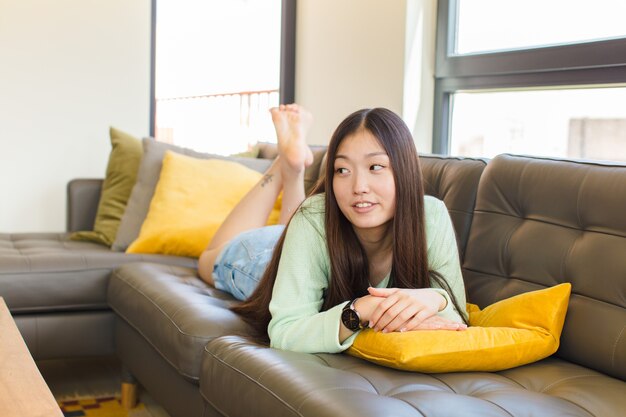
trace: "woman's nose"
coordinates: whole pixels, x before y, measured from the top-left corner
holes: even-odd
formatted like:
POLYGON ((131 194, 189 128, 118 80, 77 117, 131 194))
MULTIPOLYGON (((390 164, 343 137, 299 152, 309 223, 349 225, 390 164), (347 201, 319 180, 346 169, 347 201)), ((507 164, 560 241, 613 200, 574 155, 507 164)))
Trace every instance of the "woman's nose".
POLYGON ((353 177, 354 180, 353 185, 353 190, 354 194, 361 194, 368 193, 369 191, 369 187, 366 176, 365 174, 359 173, 357 171, 353 177))

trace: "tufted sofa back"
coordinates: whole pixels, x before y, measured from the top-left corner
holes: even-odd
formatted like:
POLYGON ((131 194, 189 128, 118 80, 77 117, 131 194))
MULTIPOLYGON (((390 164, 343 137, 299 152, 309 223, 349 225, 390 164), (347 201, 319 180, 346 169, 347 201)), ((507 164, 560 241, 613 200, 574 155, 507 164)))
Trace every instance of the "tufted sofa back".
POLYGON ((487 163, 486 160, 433 155, 420 155, 420 162, 424 183, 424 192, 445 202, 455 229, 461 260, 463 260, 474 209, 478 184, 482 173, 487 163))
POLYGON ((463 265, 469 301, 484 306, 504 298, 564 282, 572 282, 572 294, 558 356, 622 379, 626 379, 626 165, 568 161, 552 159, 501 155, 491 160, 485 169, 480 180, 473 219, 463 265))

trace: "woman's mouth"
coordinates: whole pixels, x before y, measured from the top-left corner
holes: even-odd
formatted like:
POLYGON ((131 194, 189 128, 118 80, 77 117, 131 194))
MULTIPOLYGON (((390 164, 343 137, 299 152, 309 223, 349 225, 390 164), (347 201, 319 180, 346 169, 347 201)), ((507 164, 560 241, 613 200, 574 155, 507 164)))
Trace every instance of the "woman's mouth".
POLYGON ((375 204, 376 203, 368 202, 358 202, 352 205, 353 209, 358 213, 366 213, 370 211, 374 208, 375 204))

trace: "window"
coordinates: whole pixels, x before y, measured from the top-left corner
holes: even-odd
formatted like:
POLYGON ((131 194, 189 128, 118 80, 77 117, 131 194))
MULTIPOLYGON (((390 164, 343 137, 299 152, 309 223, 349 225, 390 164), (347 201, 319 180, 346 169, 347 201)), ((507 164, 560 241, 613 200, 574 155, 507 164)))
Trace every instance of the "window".
POLYGON ((626 103, 626 88, 612 88, 606 89, 594 88, 590 89, 557 89, 501 92, 457 93, 452 96, 454 112, 451 122, 451 154, 480 156, 491 158, 501 153, 526 154, 592 159, 610 159, 626 161, 626 107, 615 103, 626 103))
POLYGON ((246 151, 258 141, 275 141, 275 135, 268 109, 282 102, 293 102, 295 15, 295 0, 153 0, 153 106, 152 135, 158 140, 202 151, 226 155, 246 151))
POLYGON ((459 155, 492 157, 503 152, 523 154, 582 158, 626 160, 626 110, 622 110, 626 94, 626 27, 618 21, 626 10, 626 4, 616 0, 604 0, 596 2, 551 0, 550 2, 501 0, 440 0, 438 6, 437 50, 433 152, 459 155))
POLYGON ((592 3, 587 1, 573 0, 527 0, 523 1, 499 0, 462 0, 457 2, 457 32, 454 52, 458 54, 463 54, 546 46, 622 37, 626 34, 623 18, 626 14, 626 2, 613 0, 596 0, 592 3))

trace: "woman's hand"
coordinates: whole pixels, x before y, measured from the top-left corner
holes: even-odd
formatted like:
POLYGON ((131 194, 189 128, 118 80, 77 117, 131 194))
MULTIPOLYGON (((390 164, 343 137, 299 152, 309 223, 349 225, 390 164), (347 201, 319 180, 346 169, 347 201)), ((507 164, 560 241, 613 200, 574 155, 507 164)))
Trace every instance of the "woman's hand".
POLYGON ((419 289, 377 288, 370 287, 368 290, 370 294, 377 301, 376 306, 372 309, 372 303, 368 303, 369 310, 365 309, 363 313, 357 308, 363 321, 369 321, 369 326, 378 331, 388 332, 399 331, 406 331, 422 329, 434 329, 463 330, 466 325, 435 316, 439 311, 445 307, 446 299, 439 293, 429 288, 419 289))
POLYGON ((467 329, 467 325, 463 323, 456 322, 449 319, 444 318, 437 315, 433 315, 419 323, 416 327, 409 329, 401 328, 400 331, 419 330, 453 330, 458 331, 467 329))

